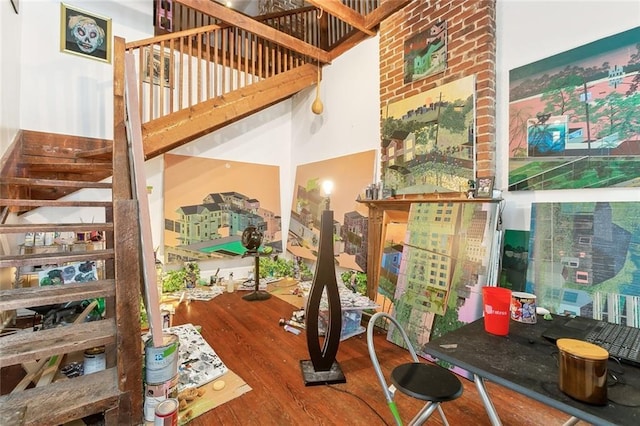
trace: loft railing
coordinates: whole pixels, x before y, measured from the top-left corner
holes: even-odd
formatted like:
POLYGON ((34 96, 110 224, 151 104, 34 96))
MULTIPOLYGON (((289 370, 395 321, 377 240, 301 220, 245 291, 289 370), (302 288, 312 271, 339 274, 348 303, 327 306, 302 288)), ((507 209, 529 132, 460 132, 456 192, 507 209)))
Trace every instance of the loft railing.
POLYGON ((288 71, 313 60, 309 57, 281 45, 273 41, 237 27, 213 25, 172 33, 148 39, 126 43, 126 50, 136 57, 138 73, 138 94, 140 101, 140 116, 143 123, 189 108, 195 105, 250 85, 272 76, 288 71))
MULTIPOLYGON (((313 6, 266 14, 254 17, 248 17, 308 43, 312 45, 329 51, 336 47, 356 31, 351 25, 333 16, 323 13, 313 6)), ((173 0, 169 7, 166 1, 156 0, 157 17, 156 22, 156 32, 159 34, 182 31, 209 25, 225 25, 221 20, 173 0), (163 6, 171 9, 165 12, 163 6)), ((346 6, 363 16, 367 15, 379 7, 381 0, 342 0, 342 4, 346 6)))

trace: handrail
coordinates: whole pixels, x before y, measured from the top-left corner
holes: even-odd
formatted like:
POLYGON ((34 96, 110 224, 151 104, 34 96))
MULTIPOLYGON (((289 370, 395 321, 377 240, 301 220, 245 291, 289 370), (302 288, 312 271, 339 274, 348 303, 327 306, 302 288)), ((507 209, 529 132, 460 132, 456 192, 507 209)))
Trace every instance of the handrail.
POLYGON ((214 24, 163 35, 143 40, 126 43, 127 52, 133 53, 136 58, 138 74, 138 94, 140 101, 140 116, 143 124, 191 107, 195 105, 245 87, 267 78, 296 68, 310 62, 314 62, 314 58, 297 52, 273 41, 241 28, 214 24))

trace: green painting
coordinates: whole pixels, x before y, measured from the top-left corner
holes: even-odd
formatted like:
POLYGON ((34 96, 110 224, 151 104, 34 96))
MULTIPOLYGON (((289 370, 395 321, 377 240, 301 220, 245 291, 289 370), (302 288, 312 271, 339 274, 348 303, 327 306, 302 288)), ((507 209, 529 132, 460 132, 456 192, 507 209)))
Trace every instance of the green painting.
POLYGON ((534 190, 618 187, 640 187, 640 55, 640 26, 509 71, 509 190, 534 190))

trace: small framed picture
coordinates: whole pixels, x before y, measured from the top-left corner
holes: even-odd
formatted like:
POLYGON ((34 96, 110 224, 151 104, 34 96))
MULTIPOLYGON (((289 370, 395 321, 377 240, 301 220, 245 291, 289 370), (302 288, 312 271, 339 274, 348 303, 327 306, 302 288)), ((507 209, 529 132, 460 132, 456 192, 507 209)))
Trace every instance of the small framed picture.
POLYGON ((62 52, 73 54, 109 63, 111 62, 111 41, 112 37, 111 26, 111 19, 88 12, 62 3, 61 6, 61 34, 60 47, 62 52))
POLYGON ((159 85, 162 77, 164 87, 172 88, 171 58, 171 54, 165 51, 162 56, 160 49, 156 48, 152 49, 148 47, 143 49, 143 81, 149 83, 159 85))
POLYGON ((491 198, 493 193, 494 177, 490 176, 491 177, 477 177, 477 185, 475 197, 479 198, 491 198))

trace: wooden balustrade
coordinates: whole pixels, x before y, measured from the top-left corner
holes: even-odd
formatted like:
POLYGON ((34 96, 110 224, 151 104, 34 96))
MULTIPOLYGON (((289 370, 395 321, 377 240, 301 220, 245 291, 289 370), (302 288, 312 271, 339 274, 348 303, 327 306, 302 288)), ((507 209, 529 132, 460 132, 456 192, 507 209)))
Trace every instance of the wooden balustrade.
POLYGON ((264 38, 244 29, 230 26, 209 25, 201 27, 167 34, 149 39, 127 43, 125 49, 137 57, 138 85, 142 122, 145 123, 248 86, 262 80, 293 69, 311 61, 311 58, 274 41, 264 38))
MULTIPOLYGON (((317 47, 329 51, 336 47, 356 31, 352 26, 336 17, 320 13, 316 7, 310 6, 301 8, 267 14, 250 18, 284 33, 317 47)), ((219 25, 224 28, 225 23, 219 19, 185 5, 176 0, 172 4, 172 18, 170 28, 173 33, 210 25, 219 25)), ((380 6, 381 0, 342 0, 343 4, 363 16, 370 14, 380 6)), ((156 26, 156 34, 162 34, 168 31, 161 26, 156 26)))

